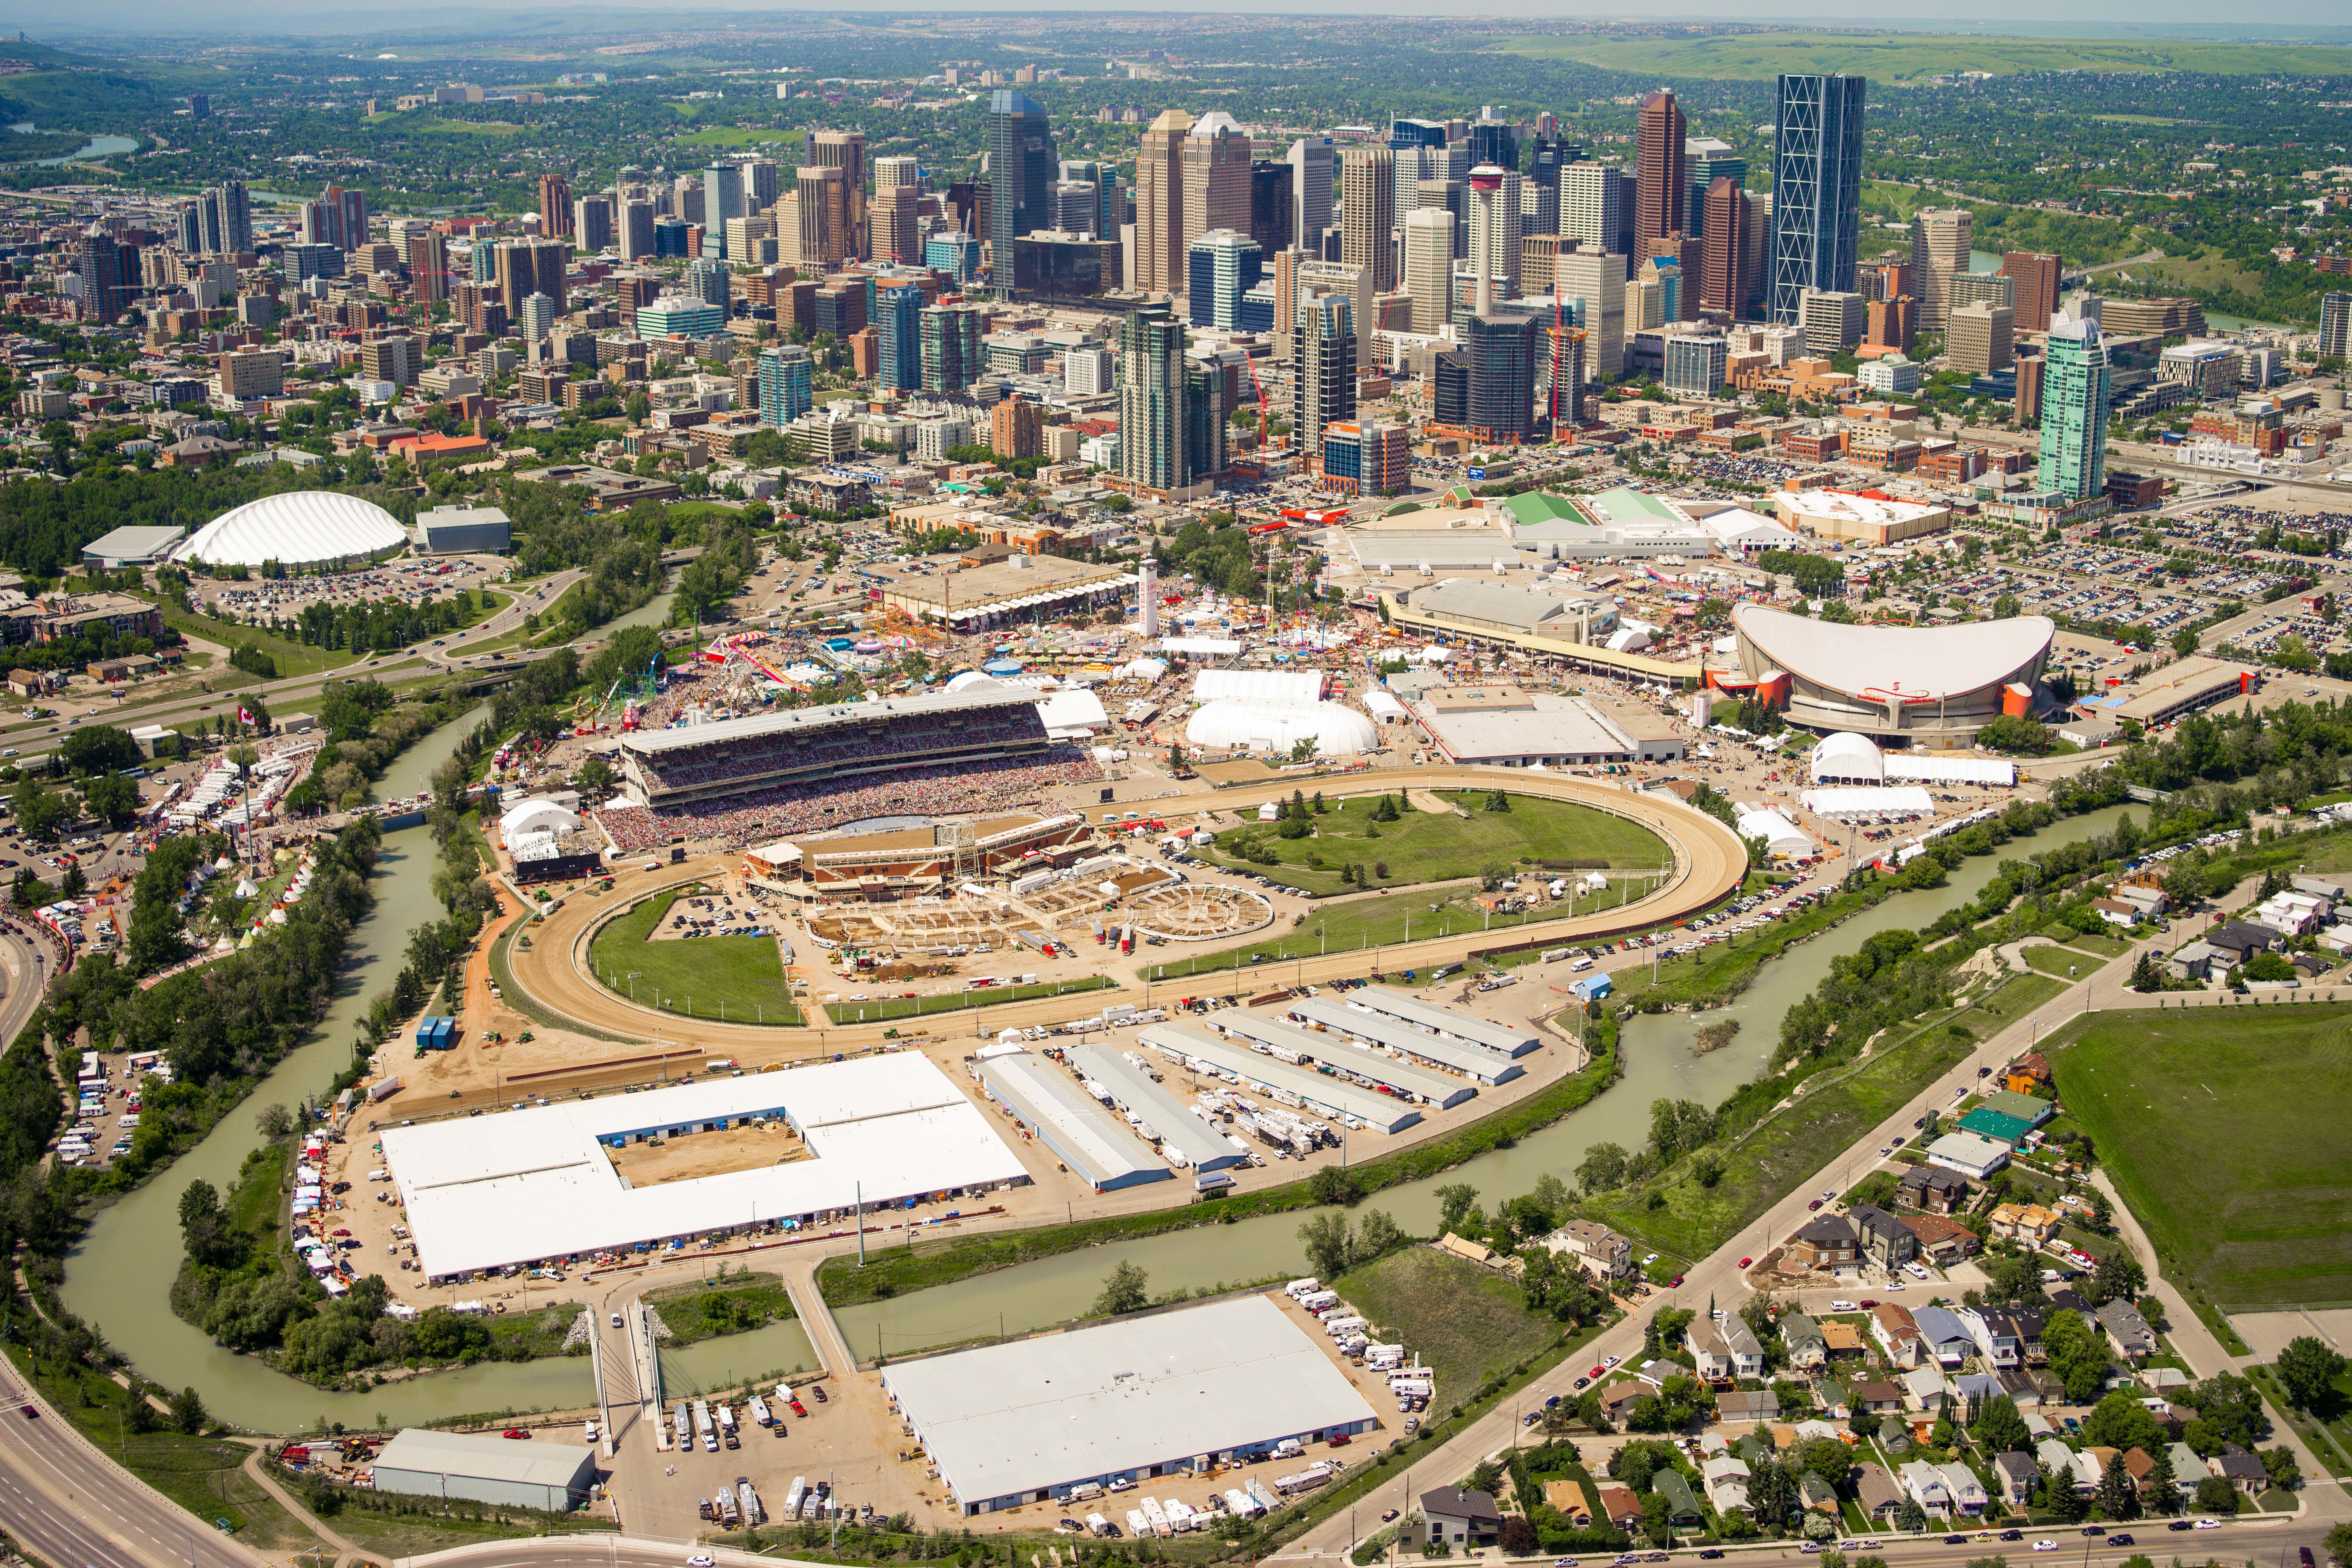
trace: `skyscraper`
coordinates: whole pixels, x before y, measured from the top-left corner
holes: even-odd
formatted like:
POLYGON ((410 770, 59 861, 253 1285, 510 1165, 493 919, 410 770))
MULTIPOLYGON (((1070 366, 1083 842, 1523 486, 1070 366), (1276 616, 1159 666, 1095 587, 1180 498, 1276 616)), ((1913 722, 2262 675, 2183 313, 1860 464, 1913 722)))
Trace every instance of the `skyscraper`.
POLYGON ((1473 169, 1468 176, 1467 256, 1474 278, 1473 294, 1479 315, 1492 313, 1496 298, 1517 297, 1521 226, 1519 175, 1490 162, 1473 169))
POLYGON ((554 317, 568 313, 567 272, 572 250, 567 241, 525 240, 498 244, 493 256, 494 276, 500 299, 510 320, 520 321, 523 303, 534 293, 547 296, 554 317))
POLYGON ((75 269, 80 283, 80 297, 86 312, 103 321, 113 322, 126 311, 139 287, 136 247, 121 242, 94 225, 76 245, 75 269))
POLYGON ((651 258, 655 252, 653 202, 638 197, 622 202, 615 227, 621 261, 627 262, 651 258))
POLYGON ((1183 246, 1188 254, 1192 242, 1203 235, 1221 230, 1251 231, 1251 138, 1226 112, 1213 111, 1198 120, 1188 132, 1182 147, 1183 246))
POLYGON ((1643 99, 1638 113, 1636 235, 1644 241, 1681 232, 1685 216, 1686 121, 1670 89, 1660 89, 1643 99))
POLYGON ((1362 368, 1374 364, 1373 340, 1377 321, 1374 287, 1368 269, 1344 263, 1302 257, 1293 267, 1294 308, 1306 294, 1340 293, 1350 300, 1350 314, 1356 332, 1355 364, 1362 368))
POLYGON ((1297 208, 1295 183, 1297 170, 1286 161, 1255 161, 1250 170, 1251 197, 1249 234, 1265 254, 1270 255, 1294 246, 1297 208))
POLYGON ((1293 321, 1292 361, 1292 423, 1298 450, 1310 458, 1320 458, 1324 429, 1331 422, 1351 418, 1355 413, 1357 328, 1350 300, 1344 293, 1302 290, 1293 321))
POLYGON ((1191 483, 1182 427, 1185 390, 1184 329, 1164 305, 1154 304, 1129 313, 1119 329, 1119 473, 1124 479, 1148 489, 1165 492, 1183 489, 1191 483))
POLYGON ((449 298, 451 280, 446 238, 437 229, 425 225, 413 228, 406 236, 404 262, 409 271, 412 299, 429 304, 449 298))
POLYGON ((920 391, 922 386, 921 313, 926 303, 921 287, 911 281, 877 281, 871 323, 877 329, 877 379, 883 387, 901 391, 920 391))
POLYGON ((1293 193, 1296 205, 1291 228, 1292 245, 1308 248, 1332 223, 1337 161, 1330 136, 1299 138, 1292 143, 1286 157, 1293 169, 1293 193))
POLYGON ((2059 257, 2047 253, 2005 252, 1999 272, 2013 281, 2012 305, 2018 332, 2045 332, 2058 307, 2063 266, 2059 257))
POLYGON ((1226 400, 1228 388, 1224 368, 1214 361, 1186 357, 1183 365, 1183 399, 1181 421, 1185 463, 1190 482, 1198 485, 1211 480, 1230 467, 1226 400))
POLYGON ((1559 232, 1561 171, 1584 157, 1582 145, 1551 133, 1538 133, 1529 147, 1526 184, 1523 188, 1523 211, 1530 221, 1524 225, 1524 233, 1550 235, 1559 232))
POLYGON ((992 282, 998 291, 1009 294, 1013 281, 1013 238, 1053 224, 1051 190, 1057 169, 1054 141, 1045 111, 1026 95, 1014 89, 998 89, 992 94, 988 119, 991 193, 992 282))
POLYGON ((1752 291, 1747 267, 1750 251, 1749 208, 1739 183, 1728 174, 1717 175, 1706 193, 1703 235, 1704 261, 1699 294, 1701 307, 1738 316, 1743 313, 1752 291))
POLYGON ((1346 150, 1342 164, 1342 263, 1365 269, 1374 294, 1391 292, 1397 286, 1391 231, 1395 223, 1395 154, 1388 149, 1358 147, 1346 150))
POLYGON ((796 219, 797 264, 812 270, 834 267, 849 258, 854 249, 849 232, 849 204, 845 180, 840 167, 809 165, 798 169, 793 204, 796 219))
POLYGON ((2046 337, 2041 392, 2041 449, 2037 478, 2042 490, 2058 492, 2074 500, 2086 499, 2104 492, 2105 436, 2110 411, 2111 383, 2108 361, 2097 320, 2063 313, 2053 319, 2046 337))
POLYGON ((1479 441, 1525 441, 1532 426, 1539 319, 1529 315, 1474 313, 1456 321, 1456 333, 1462 347, 1437 357, 1433 402, 1434 423, 1468 434, 1479 441))
POLYGON ((759 359, 758 383, 760 423, 772 427, 783 426, 809 413, 813 406, 811 361, 806 348, 786 343, 764 349, 759 359))
POLYGON ((1941 332, 1946 329, 1950 303, 1951 278, 1968 267, 1971 246, 1972 216, 1966 208, 1927 208, 1915 214, 1910 229, 1912 269, 1919 298, 1919 326, 1922 330, 1941 332))
POLYGON ((1453 214, 1442 208, 1426 207, 1406 214, 1403 225, 1403 256, 1404 287, 1412 301, 1412 331, 1433 336, 1449 319, 1455 225, 1453 214))
POLYGON ((1516 125, 1494 117, 1491 106, 1482 107, 1481 117, 1468 127, 1466 153, 1471 164, 1491 164, 1514 172, 1519 172, 1520 164, 1516 125))
POLYGON ((2013 360, 2013 312, 2011 307, 1988 300, 1953 306, 1948 314, 1945 361, 1950 369, 1979 375, 2009 369, 2013 360))
POLYGON ((1233 330, 1241 329, 1241 298, 1258 284, 1263 273, 1263 249, 1249 235, 1223 228, 1203 235, 1193 242, 1189 251, 1188 316, 1191 325, 1233 330))
MULTIPOLYGON (((866 189, 867 181, 866 133, 856 131, 819 131, 807 137, 807 162, 812 165, 840 170, 844 189, 844 230, 847 236, 845 257, 861 254, 868 226, 866 189)), ((707 218, 706 223, 716 223, 716 218, 707 218)))
POLYGON ((608 195, 596 193, 573 199, 571 235, 576 248, 593 253, 600 251, 613 243, 613 202, 608 195))
POLYGON ((567 177, 560 172, 547 172, 541 175, 537 183, 541 236, 550 238, 571 235, 573 231, 571 191, 567 177))
POLYGON ((1793 325, 1804 290, 1853 291, 1859 239, 1862 166, 1867 82, 1853 75, 1783 74, 1779 78, 1772 163, 1772 212, 1766 279, 1766 309, 1772 322, 1793 325))
POLYGON ((724 310, 731 309, 732 273, 727 261, 707 256, 689 261, 686 269, 685 279, 688 293, 705 303, 716 306, 724 310))
POLYGON ((1579 249, 1558 256, 1555 264, 1555 289, 1559 296, 1582 301, 1582 321, 1587 330, 1585 366, 1588 379, 1618 376, 1623 365, 1627 277, 1624 256, 1580 245, 1579 249))
POLYGON ((1172 108, 1160 113, 1143 132, 1138 156, 1136 198, 1135 275, 1129 286, 1145 294, 1173 293, 1182 287, 1186 263, 1184 238, 1184 143, 1194 121, 1187 112, 1172 108))
POLYGON ((1625 226, 1623 214, 1625 179, 1621 169, 1580 161, 1567 165, 1561 170, 1558 233, 1579 240, 1588 251, 1619 251, 1619 235, 1625 226))
POLYGON ((2318 354, 2320 358, 2342 360, 2352 354, 2352 293, 2337 291, 2324 295, 2321 301, 2318 354))
POLYGON ((705 248, 723 254, 725 225, 728 220, 745 216, 740 169, 733 164, 712 164, 704 170, 702 223, 705 229, 705 248))

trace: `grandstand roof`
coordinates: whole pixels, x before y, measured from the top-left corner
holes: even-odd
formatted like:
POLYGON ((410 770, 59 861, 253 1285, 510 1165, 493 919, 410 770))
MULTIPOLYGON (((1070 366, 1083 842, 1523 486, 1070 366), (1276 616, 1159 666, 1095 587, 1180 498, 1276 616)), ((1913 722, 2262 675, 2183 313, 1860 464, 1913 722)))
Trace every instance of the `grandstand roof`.
POLYGON ((2013 678, 2046 654, 2056 629, 2048 617, 2027 616, 1931 628, 1916 628, 1837 623, 1749 603, 1735 606, 1732 618, 1738 635, 1773 664, 1832 690, 1857 694, 1897 694, 1907 702, 1973 693, 2013 678))
POLYGON ((755 715, 712 723, 633 733, 622 737, 622 748, 643 756, 655 756, 777 734, 804 732, 938 714, 969 712, 1040 703, 1044 693, 989 682, 976 683, 960 690, 755 715))

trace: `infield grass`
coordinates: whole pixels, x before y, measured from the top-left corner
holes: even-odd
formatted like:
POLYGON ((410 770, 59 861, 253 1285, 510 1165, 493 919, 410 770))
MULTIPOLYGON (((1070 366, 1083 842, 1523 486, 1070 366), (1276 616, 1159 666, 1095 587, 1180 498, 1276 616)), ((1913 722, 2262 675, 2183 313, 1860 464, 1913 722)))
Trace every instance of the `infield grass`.
POLYGON ((602 927, 590 944, 589 963, 597 979, 618 993, 680 1015, 733 1022, 797 1025, 804 1021, 790 994, 774 936, 728 936, 656 941, 647 939, 667 916, 674 901, 692 889, 656 894, 602 927))

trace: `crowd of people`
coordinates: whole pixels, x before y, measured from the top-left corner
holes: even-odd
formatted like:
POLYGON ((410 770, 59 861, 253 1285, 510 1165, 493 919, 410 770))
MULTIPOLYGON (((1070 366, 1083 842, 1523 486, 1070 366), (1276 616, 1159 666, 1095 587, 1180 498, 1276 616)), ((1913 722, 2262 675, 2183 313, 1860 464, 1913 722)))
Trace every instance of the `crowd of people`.
POLYGON ((660 810, 632 805, 608 807, 594 813, 608 837, 625 854, 663 848, 674 841, 719 841, 732 850, 880 816, 951 817, 975 815, 1034 803, 1051 786, 1087 783, 1101 779, 1101 769, 1083 749, 1056 748, 1039 758, 988 759, 903 768, 886 775, 787 785, 660 810))
POLYGON ((864 765, 903 758, 908 759, 1014 747, 1043 748, 1048 742, 1036 706, 1024 703, 1000 709, 913 719, 889 719, 877 733, 869 718, 835 728, 782 730, 768 735, 656 753, 641 760, 659 789, 682 789, 733 779, 755 779, 776 773, 864 765))

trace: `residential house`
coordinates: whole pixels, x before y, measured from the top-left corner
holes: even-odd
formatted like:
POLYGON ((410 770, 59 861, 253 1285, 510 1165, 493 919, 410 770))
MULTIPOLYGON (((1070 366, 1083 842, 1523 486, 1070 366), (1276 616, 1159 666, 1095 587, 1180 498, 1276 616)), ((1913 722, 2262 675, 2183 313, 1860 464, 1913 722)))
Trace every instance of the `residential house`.
POLYGON ((2101 897, 2091 900, 2091 907, 2108 924, 2128 927, 2137 922, 2145 912, 2137 904, 2114 898, 2101 897))
POLYGON ((1821 1324, 1821 1333, 1828 1354, 1832 1358, 1863 1355, 1866 1350, 1863 1331, 1858 1325, 1847 1321, 1831 1320, 1821 1324))
POLYGON ((2233 960, 2231 955, 2200 939, 2194 939, 2168 956, 2166 962, 2172 978, 2202 982, 2211 979, 2216 963, 2225 970, 2233 960))
POLYGON ((1956 1172, 1923 1164, 1908 1167, 1898 1185, 1898 1199, 1905 1205, 1926 1213, 1946 1215, 1957 1212, 1965 1203, 1971 1189, 1968 1179, 1956 1172))
POLYGON ((1787 1254, 1795 1262, 1812 1270, 1831 1270, 1853 1267, 1858 1259, 1860 1241, 1856 1227, 1843 1215, 1822 1214, 1812 1218, 1796 1231, 1787 1254))
POLYGON ((1717 1394, 1716 1402, 1718 1419, 1724 1423, 1777 1420, 1780 1413, 1777 1396, 1768 1389, 1752 1392, 1733 1390, 1717 1394))
POLYGON ((1813 1397, 1823 1412, 1835 1420, 1844 1421, 1851 1416, 1853 1408, 1851 1393, 1845 1384, 1836 1378, 1824 1375, 1816 1377, 1813 1382, 1813 1397))
POLYGON ((1874 1205, 1856 1205, 1848 1215, 1859 1233, 1862 1254, 1883 1268, 1893 1270, 1912 1260, 1917 1248, 1914 1235, 1898 1218, 1874 1205))
POLYGON ((1952 1390, 1955 1401, 1954 1419, 1969 1425, 1976 1421, 1992 1399, 2005 1396, 2006 1390, 2000 1376, 1993 1372, 1963 1373, 1952 1379, 1952 1390))
POLYGON ((1926 1154, 1929 1162, 1982 1181, 2008 1164, 2013 1148, 2008 1141, 1984 1137, 1969 1132, 1955 1132, 1940 1137, 1927 1146, 1926 1154))
POLYGON ((1824 1336, 1813 1319, 1802 1312, 1790 1311, 1782 1314, 1778 1326, 1791 1367, 1801 1372, 1816 1371, 1827 1364, 1828 1354, 1824 1336))
POLYGON ((1858 1466, 1853 1473, 1857 1502, 1865 1514, 1874 1520, 1889 1518, 1899 1509, 1904 1498, 1903 1490, 1884 1468, 1874 1462, 1865 1461, 1858 1466))
POLYGON ((2169 906, 2168 895, 2158 883, 2136 879, 2116 884, 2111 891, 2114 900, 2128 904, 2148 917, 2160 917, 2169 906))
POLYGON ((2037 1466, 2032 1457, 2014 1451, 1994 1455, 1992 1466, 2000 1491, 2002 1501, 2011 1508, 2021 1508, 2027 1503, 2038 1479, 2037 1466))
POLYGON ((1726 1382, 1740 1377, 1760 1377, 1764 1368, 1764 1352, 1753 1333, 1736 1313, 1718 1313, 1713 1321, 1696 1320, 1686 1332, 1686 1344, 1692 1354, 1700 1376, 1711 1382, 1726 1382))
POLYGON ((1603 1226, 1583 1220, 1571 1220, 1542 1240, 1549 1250, 1572 1257, 1583 1270, 1606 1285, 1629 1279, 1634 1271, 1633 1249, 1629 1239, 1603 1226))
POLYGON ((1697 1529, 1705 1524, 1705 1513, 1686 1479, 1675 1469, 1663 1469, 1653 1478, 1653 1490, 1666 1500, 1668 1523, 1670 1527, 1697 1529))
POLYGON ((2086 1318, 2094 1312, 2087 1300, 2069 1287, 2062 1284, 2050 1287, 2044 1291, 2052 1311, 2068 1310, 2086 1318))
POLYGON ((1903 1391, 1906 1402, 1913 1409, 1932 1413, 1940 1409, 1946 1397, 1952 1392, 1949 1380, 1940 1365, 1931 1363, 1902 1374, 1895 1381, 1903 1391))
POLYGON ((2144 1318, 2134 1307, 2119 1299, 2100 1306, 2092 1316, 2120 1355, 2134 1363, 2143 1360, 2158 1349, 2157 1336, 2144 1318))
POLYGON ((2065 1443, 2053 1437, 2046 1437, 2038 1441, 2033 1453, 2039 1466, 2047 1469, 2055 1479, 2072 1479, 2074 1453, 2065 1443))
POLYGON ((1896 1303, 1880 1302, 1870 1309, 1872 1333, 1888 1364, 1899 1369, 1917 1366, 1926 1354, 1926 1345, 1911 1311, 1896 1303))
POLYGON ((1944 1479, 1945 1488, 1958 1516, 1971 1518, 1982 1516, 1990 1500, 1983 1484, 1966 1464, 1954 1461, 1937 1467, 1944 1479))
POLYGON ((1643 1517, 1643 1509, 1638 1497, 1630 1488, 1616 1483, 1600 1482, 1597 1487, 1601 1514, 1611 1524, 1621 1529, 1628 1529, 1639 1523, 1643 1517))
POLYGON ((2057 1236, 2061 1218, 2053 1211, 2039 1204, 2012 1202, 1996 1206, 1987 1217, 1993 1233, 1998 1237, 2013 1239, 2028 1245, 2037 1245, 2057 1236))
POLYGON ((2026 1122, 1980 1105, 1967 1113, 1957 1124, 1957 1131, 2006 1145, 2012 1150, 2023 1142, 2032 1126, 2026 1122))
POLYGON ((1583 1486, 1573 1479, 1554 1479, 1545 1483, 1543 1489, 1545 1502, 1578 1529, 1587 1528, 1592 1521, 1592 1510, 1583 1486))
POLYGON ((2032 1411, 2043 1403, 2063 1403, 2063 1385, 2045 1373, 2040 1373, 2025 1367, 2001 1369, 1998 1375, 2003 1389, 2022 1412, 2032 1411))
POLYGON ((1953 1312, 1940 1307, 1924 1305, 1913 1312, 1914 1322, 1923 1340, 1927 1353, 1947 1369, 1957 1367, 1976 1351, 1975 1341, 1966 1326, 1953 1312))
POLYGON ((1612 1424, 1622 1422, 1625 1412, 1638 1400, 1654 1396, 1654 1390, 1652 1385, 1639 1380, 1626 1380, 1612 1384, 1599 1391, 1597 1396, 1602 1413, 1612 1424))
POLYGON ((1718 1513, 1736 1511, 1745 1512, 1748 1506, 1748 1486, 1750 1473, 1749 1466, 1741 1459, 1726 1455, 1706 1460, 1702 1467, 1702 1477, 1709 1501, 1718 1513))
POLYGON ((2213 1456, 2206 1461, 2206 1468, 2210 1474, 2227 1479, 2239 1491, 2248 1496, 2257 1496, 2270 1486, 2267 1473, 2260 1458, 2235 1443, 2226 1445, 2221 1454, 2213 1456))
POLYGON ((1633 1369, 1635 1375, 1654 1388, 1663 1389, 1664 1384, 1668 1378, 1691 1375, 1690 1369, 1678 1363, 1665 1360, 1650 1360, 1641 1364, 1639 1367, 1633 1369))
POLYGON ((1761 1378, 1765 1374, 1767 1358, 1762 1344, 1744 1319, 1735 1313, 1725 1313, 1719 1320, 1721 1333, 1731 1353, 1736 1376, 1742 1378, 1761 1378))
POLYGON ((2124 1452, 2123 1460, 2126 1472, 2130 1477, 2137 1494, 2144 1500, 2148 1498, 2151 1480, 2157 1466, 2154 1458, 2139 1448, 2135 1447, 2124 1452))
POLYGON ((2003 1089, 1988 1093, 1982 1098, 1981 1108, 2024 1122, 2031 1128, 2038 1128, 2055 1116, 2056 1107, 2053 1102, 2031 1094, 2013 1092, 2003 1089))
POLYGON ((2012 1063, 2006 1071, 2003 1081, 2005 1088, 2013 1092, 2032 1093, 2035 1088, 2051 1084, 2052 1073, 2047 1059, 2038 1053, 2032 1053, 2012 1063))
POLYGON ((1498 1537, 1501 1523, 1500 1510, 1491 1493, 1447 1487, 1423 1493, 1419 1506, 1427 1531, 1420 1538, 1423 1543, 1445 1542, 1450 1546, 1465 1547, 1493 1544, 1498 1537))
POLYGON ((2205 932, 2201 941, 2221 956, 2216 962, 2226 961, 2227 967, 2239 967, 2254 952, 2275 950, 2285 945, 2286 934, 2267 925, 2230 919, 2205 932))
POLYGON ((1994 1309, 1961 1308, 1954 1314, 1967 1330, 1986 1364, 1996 1369, 2017 1367, 2022 1361, 2021 1343, 2019 1329, 2008 1313, 1994 1309))
POLYGON ((1956 1511, 1956 1504, 1940 1469, 1926 1460, 1912 1460, 1903 1465, 1898 1471, 1898 1478, 1906 1494, 1930 1514, 1952 1515, 1956 1511))
POLYGON ((1926 1214, 1908 1218, 1904 1222, 1913 1233, 1920 1254, 1941 1265, 1948 1265, 1975 1255, 1981 1249, 1981 1240, 1958 1219, 1938 1215, 1926 1214))
POLYGON ((2323 896, 2299 891, 2290 891, 2276 894, 2258 906, 2256 912, 2260 923, 2294 936, 2307 935, 2332 922, 2335 911, 2331 901, 2323 896))
POLYGON ((1903 1409, 1904 1398, 1903 1390, 1891 1381, 1874 1380, 1853 1385, 1849 1390, 1849 1398, 1853 1409, 1880 1414, 1898 1413, 1903 1409))
POLYGON ((2205 1460, 2183 1441, 2174 1441, 2168 1449, 2172 1464, 2176 1487, 2182 1497, 2193 1496, 2198 1481, 2208 1474, 2205 1460))
POLYGON ((2093 1447, 2077 1451, 2071 1456, 2070 1468, 2075 1490, 2088 1493, 2095 1491, 2103 1479, 2107 1462, 2117 1452, 2111 1448, 2093 1447))
POLYGON ((1799 1476, 1799 1492, 1801 1506, 1807 1511, 1822 1512, 1835 1520, 1840 1512, 1836 1490, 1813 1471, 1806 1470, 1799 1476))

